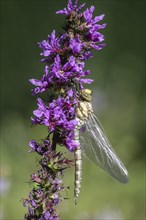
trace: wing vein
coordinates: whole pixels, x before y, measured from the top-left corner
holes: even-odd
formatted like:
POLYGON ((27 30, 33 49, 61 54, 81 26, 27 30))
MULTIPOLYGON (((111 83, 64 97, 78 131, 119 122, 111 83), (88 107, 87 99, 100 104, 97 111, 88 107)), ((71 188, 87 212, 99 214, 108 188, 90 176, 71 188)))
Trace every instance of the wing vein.
POLYGON ((112 148, 100 123, 96 116, 92 113, 93 114, 89 114, 89 118, 86 123, 86 131, 84 132, 80 132, 81 139, 80 137, 81 145, 81 147, 84 155, 103 170, 117 180, 123 183, 127 183, 128 181, 128 173, 126 169, 112 148))

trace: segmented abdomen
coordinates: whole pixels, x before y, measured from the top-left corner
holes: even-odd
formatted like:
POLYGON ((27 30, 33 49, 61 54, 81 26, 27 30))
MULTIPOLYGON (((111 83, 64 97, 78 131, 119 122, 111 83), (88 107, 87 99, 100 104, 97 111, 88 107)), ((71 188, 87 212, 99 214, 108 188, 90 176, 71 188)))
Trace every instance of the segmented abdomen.
POLYGON ((81 186, 82 172, 82 161, 81 152, 79 138, 79 130, 77 129, 75 129, 75 141, 77 142, 78 146, 79 147, 75 150, 74 154, 75 162, 75 175, 74 190, 74 195, 75 205, 76 203, 77 198, 79 195, 81 186))

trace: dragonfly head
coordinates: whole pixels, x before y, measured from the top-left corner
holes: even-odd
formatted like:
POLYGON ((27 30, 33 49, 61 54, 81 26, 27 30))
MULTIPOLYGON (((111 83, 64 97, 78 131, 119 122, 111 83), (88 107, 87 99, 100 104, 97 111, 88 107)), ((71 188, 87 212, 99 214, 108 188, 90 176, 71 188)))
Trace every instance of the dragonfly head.
POLYGON ((92 101, 92 91, 88 89, 84 89, 80 91, 81 98, 85 101, 90 102, 92 101))

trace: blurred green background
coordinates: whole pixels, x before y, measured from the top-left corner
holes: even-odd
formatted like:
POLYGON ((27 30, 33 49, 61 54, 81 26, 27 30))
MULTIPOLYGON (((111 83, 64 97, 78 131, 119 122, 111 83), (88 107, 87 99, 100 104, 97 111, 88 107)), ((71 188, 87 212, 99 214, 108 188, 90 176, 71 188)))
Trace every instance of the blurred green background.
MULTIPOLYGON (((105 0, 100 1, 96 0, 87 0, 87 6, 95 5, 96 9, 94 15, 106 14, 104 22, 108 24, 107 28, 103 31, 107 45, 102 51, 94 53, 95 57, 87 62, 87 68, 91 70, 94 81, 91 87, 94 92, 94 99, 93 104, 95 113, 98 115, 114 148, 126 166, 129 172, 130 181, 126 186, 116 182, 98 169, 84 158, 83 165, 83 179, 81 192, 78 201, 78 205, 74 207, 73 194, 74 171, 72 167, 65 173, 64 183, 71 188, 68 193, 70 200, 63 201, 58 211, 62 219, 106 219, 111 220, 116 219, 132 219, 141 220, 145 218, 145 165, 144 161, 145 143, 145 119, 144 114, 145 96, 145 32, 146 21, 145 10, 145 1, 140 0, 138 1, 125 0, 121 1, 105 0)), ((47 35, 51 33, 54 28, 61 32, 61 26, 63 22, 63 16, 59 15, 55 15, 55 11, 64 8, 68 0, 37 0, 33 1, 17 0, 1 0, 0 4, 1 16, 0 24, 1 32, 1 145, 1 219, 22 219, 26 210, 22 205, 20 201, 21 198, 26 198, 30 190, 27 182, 31 173, 36 170, 35 162, 36 158, 36 154, 28 154, 28 141, 35 138, 40 139, 46 135, 46 130, 40 127, 30 128, 30 119, 32 112, 36 107, 35 98, 31 96, 31 86, 28 82, 28 78, 40 78, 43 72, 43 65, 39 61, 40 57, 37 42, 47 38, 47 35)), ((69 157, 73 156, 68 152, 69 157)), ((78 1, 82 3, 85 1, 78 1)))

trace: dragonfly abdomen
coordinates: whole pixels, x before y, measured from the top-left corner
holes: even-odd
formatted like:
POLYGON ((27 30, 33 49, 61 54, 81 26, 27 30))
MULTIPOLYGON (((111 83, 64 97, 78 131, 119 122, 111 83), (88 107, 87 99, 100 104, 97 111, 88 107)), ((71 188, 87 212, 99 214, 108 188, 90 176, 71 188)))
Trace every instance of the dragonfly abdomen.
POLYGON ((82 161, 81 152, 79 138, 79 130, 77 129, 75 129, 75 140, 78 144, 78 148, 76 149, 74 153, 75 163, 75 175, 74 190, 74 197, 75 203, 76 205, 76 200, 79 195, 81 186, 82 174, 82 161))
MULTIPOLYGON (((90 112, 94 111, 92 109, 91 103, 87 101, 83 101, 79 103, 79 107, 77 109, 77 116, 76 120, 78 121, 78 124, 75 130, 74 131, 74 138, 78 146, 74 153, 75 163, 75 174, 74 191, 74 195, 75 205, 76 203, 77 198, 79 195, 81 187, 82 173, 82 162, 81 151, 81 147, 79 137, 79 132, 81 128, 85 125, 85 121, 87 120, 89 112, 90 112)), ((87 100, 87 97, 86 98, 87 100)))

